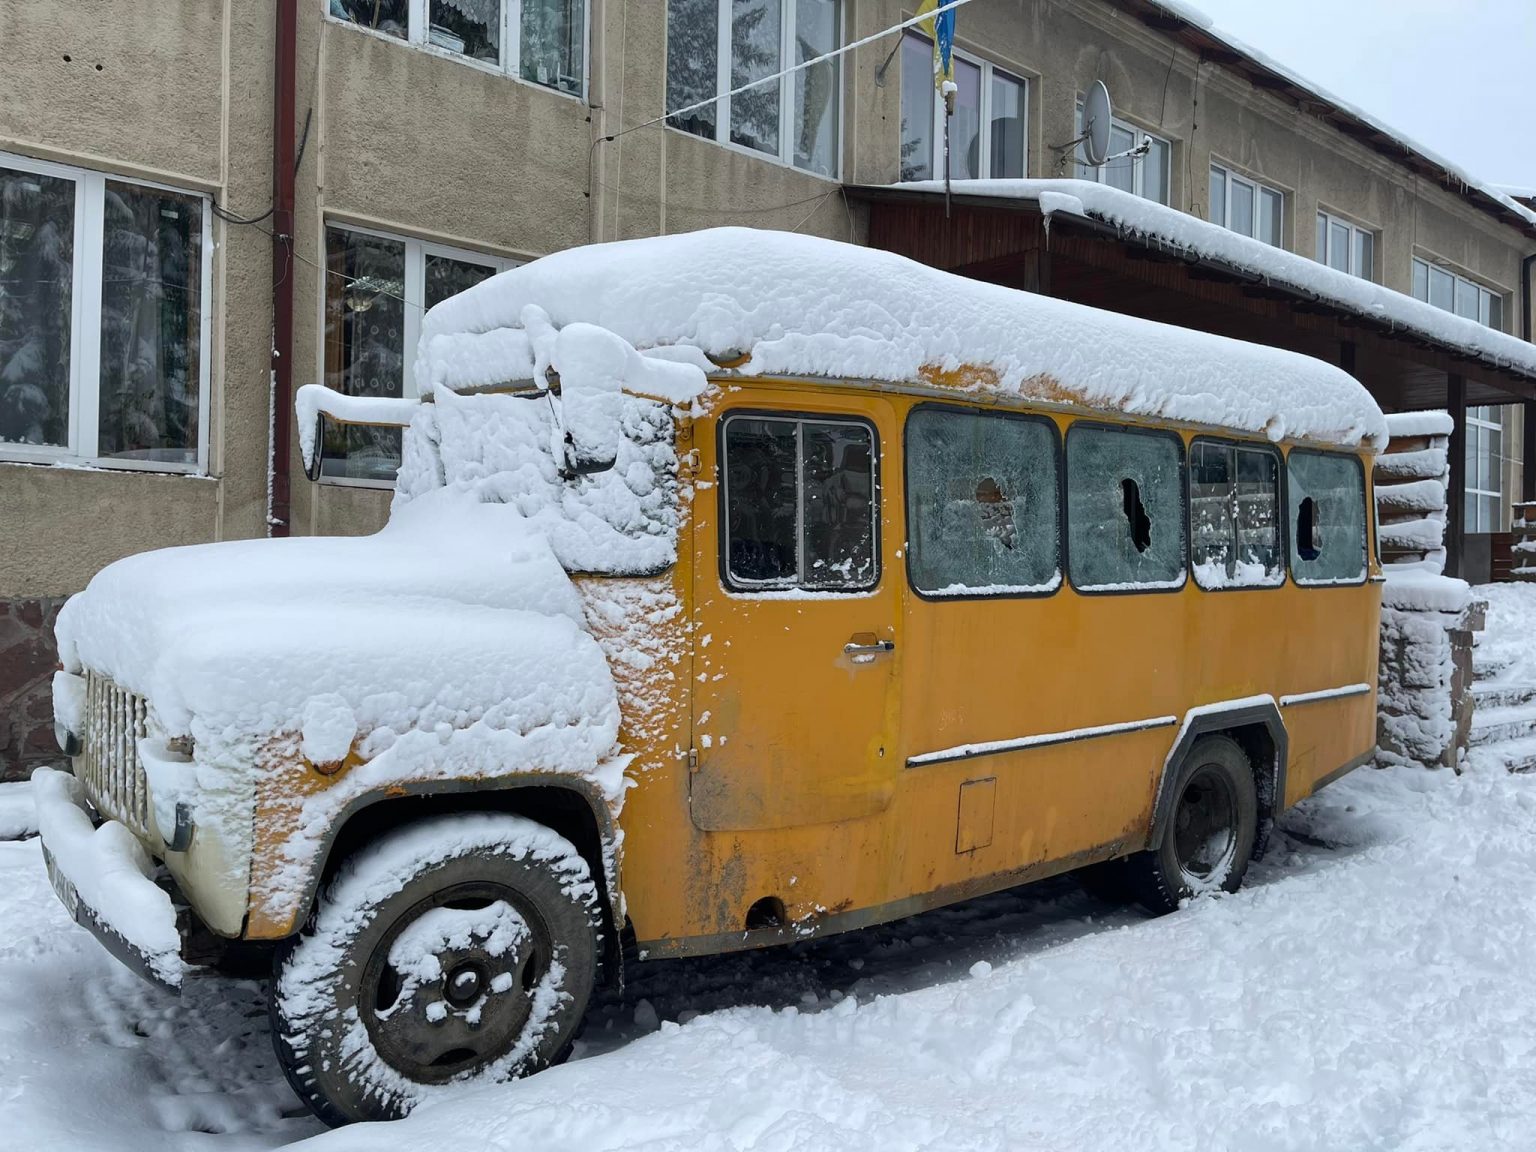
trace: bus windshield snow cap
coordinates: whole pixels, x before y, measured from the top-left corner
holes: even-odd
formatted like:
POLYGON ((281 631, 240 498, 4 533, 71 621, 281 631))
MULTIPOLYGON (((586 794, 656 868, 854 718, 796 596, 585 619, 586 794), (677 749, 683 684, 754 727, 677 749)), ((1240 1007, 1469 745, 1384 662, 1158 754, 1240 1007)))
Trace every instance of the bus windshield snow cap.
MULTIPOLYGON (((425 396, 442 404, 451 395, 504 391, 533 398, 550 397, 561 443, 557 455, 567 476, 590 475, 613 467, 622 434, 623 394, 629 393, 681 404, 698 396, 708 384, 704 373, 713 366, 703 356, 678 356, 679 349, 654 349, 642 354, 616 333, 581 321, 556 330, 544 308, 530 303, 520 310, 521 327, 438 335, 417 361, 417 379, 426 381, 425 396)), ((343 425, 408 426, 420 406, 420 400, 347 396, 318 384, 300 387, 295 402, 303 461, 311 479, 319 478, 327 420, 343 425)))

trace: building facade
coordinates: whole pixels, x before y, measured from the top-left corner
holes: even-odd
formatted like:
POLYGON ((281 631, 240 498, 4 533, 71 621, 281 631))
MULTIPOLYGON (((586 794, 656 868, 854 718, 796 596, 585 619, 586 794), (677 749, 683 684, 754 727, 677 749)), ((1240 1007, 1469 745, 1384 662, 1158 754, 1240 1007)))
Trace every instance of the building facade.
MULTIPOLYGON (((930 49, 918 31, 893 34, 734 97, 712 98, 893 26, 913 14, 900 0, 85 0, 0 2, 0 739, 0 777, 54 756, 47 683, 56 659, 50 624, 61 602, 113 559, 150 548, 276 533, 362 533, 386 519, 398 438, 358 431, 335 441, 321 482, 303 480, 291 427, 291 388, 311 380, 369 395, 412 395, 414 341, 425 308, 495 271, 576 244, 734 224, 796 230, 860 243, 879 238, 882 203, 859 191, 943 175, 946 151, 952 178, 1079 178, 1102 181, 1528 340, 1536 224, 1410 147, 1389 148, 1321 96, 1305 100, 1150 0, 975 0, 958 12, 956 113, 946 121, 934 102, 930 49), (1084 93, 1102 79, 1116 102, 1111 151, 1136 154, 1087 168, 1076 150, 1084 93)), ((1454 378, 1472 408, 1453 481, 1466 496, 1461 531, 1475 535, 1507 528, 1509 504, 1527 482, 1523 401, 1536 387, 1516 370, 1454 374, 1454 350, 1436 350, 1439 376, 1362 361, 1353 366, 1388 409, 1456 403, 1439 381, 1454 378)), ((1168 316, 1126 297, 1096 301, 1064 280, 1049 291, 1203 327, 1199 313, 1168 316)), ((1249 338, 1291 343, 1290 330, 1243 320, 1249 338)))

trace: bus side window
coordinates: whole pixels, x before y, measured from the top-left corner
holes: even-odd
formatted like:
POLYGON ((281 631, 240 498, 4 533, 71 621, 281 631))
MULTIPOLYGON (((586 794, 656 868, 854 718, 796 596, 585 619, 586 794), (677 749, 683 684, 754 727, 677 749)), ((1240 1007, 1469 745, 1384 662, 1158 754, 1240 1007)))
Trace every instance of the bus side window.
POLYGON ((1185 506, 1182 468, 1183 444, 1176 435, 1145 429, 1078 424, 1071 426, 1067 438, 1068 566, 1074 588, 1082 592, 1174 589, 1183 585, 1186 571, 1185 506))
POLYGON ((1025 595, 1046 593, 1059 586, 1059 456, 1055 426, 1043 419, 940 407, 919 407, 912 412, 906 428, 909 571, 914 588, 931 595, 1025 595))
POLYGON ((1269 449, 1198 439, 1192 444, 1190 457, 1191 565, 1197 585, 1207 589, 1264 586, 1277 586, 1285 580, 1280 519, 1279 456, 1269 449))
POLYGON ((1360 583, 1366 576, 1367 530, 1363 468, 1358 457, 1297 449, 1291 451, 1288 462, 1289 491, 1292 514, 1290 547, 1293 578, 1300 584, 1360 583))
POLYGON ((724 521, 724 566, 730 583, 739 587, 804 587, 832 590, 854 590, 871 587, 879 580, 874 528, 878 521, 875 436, 871 427, 863 423, 753 415, 727 417, 723 429, 724 521))

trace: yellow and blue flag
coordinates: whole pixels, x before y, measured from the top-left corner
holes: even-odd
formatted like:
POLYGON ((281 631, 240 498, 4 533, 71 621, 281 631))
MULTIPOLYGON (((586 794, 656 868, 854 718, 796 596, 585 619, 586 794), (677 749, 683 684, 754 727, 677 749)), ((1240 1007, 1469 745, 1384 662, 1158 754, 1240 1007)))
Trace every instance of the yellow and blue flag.
MULTIPOLYGON (((924 30, 933 42, 935 86, 942 89, 946 83, 953 83, 953 45, 955 29, 955 8, 929 17, 918 26, 924 30)), ((940 5, 941 0, 921 0, 916 10, 918 16, 934 12, 940 5)))

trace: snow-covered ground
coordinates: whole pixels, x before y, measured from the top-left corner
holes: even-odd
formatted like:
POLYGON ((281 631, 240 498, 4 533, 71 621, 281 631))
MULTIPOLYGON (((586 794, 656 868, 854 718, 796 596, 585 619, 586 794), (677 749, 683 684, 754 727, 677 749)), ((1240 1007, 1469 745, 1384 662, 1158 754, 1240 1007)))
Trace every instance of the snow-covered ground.
MULTIPOLYGON (((193 976, 180 1002, 142 985, 66 919, 44 880, 36 839, 0 845, 0 1147, 220 1152, 271 1148, 311 1136, 314 1152, 603 1149, 881 1149, 1211 1150, 1536 1148, 1536 780, 1480 766, 1475 753, 1465 776, 1403 769, 1358 771, 1292 812, 1243 892, 1158 920, 1096 901, 1061 879, 871 931, 747 955, 641 967, 627 993, 595 1003, 574 1061, 527 1081, 428 1105, 404 1121, 321 1134, 283 1084, 272 1057, 257 983, 193 976)), ((1536 587, 1495 588, 1485 649, 1535 666, 1536 587)))

